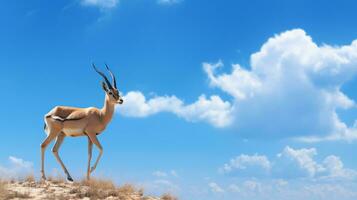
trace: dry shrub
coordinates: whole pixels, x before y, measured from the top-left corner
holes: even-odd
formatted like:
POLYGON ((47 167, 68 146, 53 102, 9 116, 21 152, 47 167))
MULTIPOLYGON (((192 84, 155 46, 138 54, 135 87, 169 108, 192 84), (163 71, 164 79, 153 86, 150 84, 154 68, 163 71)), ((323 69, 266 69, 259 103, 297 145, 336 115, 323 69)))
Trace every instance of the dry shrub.
POLYGON ((170 194, 166 193, 167 194, 163 194, 160 199, 163 200, 176 200, 178 199, 170 194))
POLYGON ((31 175, 26 176, 24 180, 27 182, 35 182, 35 178, 34 175, 31 174, 31 175))
POLYGON ((14 191, 8 191, 7 188, 7 182, 0 180, 0 199, 4 200, 15 199, 25 199, 30 198, 30 195, 27 193, 22 193, 14 191))
POLYGON ((100 189, 103 190, 108 190, 117 188, 115 186, 115 185, 112 181, 108 180, 100 179, 92 179, 90 180, 83 180, 81 181, 81 185, 88 186, 94 188, 100 189))
POLYGON ((73 193, 78 192, 80 192, 75 195, 79 198, 89 197, 91 200, 100 199, 104 199, 110 196, 116 196, 116 191, 115 193, 116 188, 113 182, 109 180, 90 179, 92 180, 84 180, 79 183, 79 187, 82 186, 87 186, 87 190, 82 190, 78 188, 75 189, 71 191, 73 193))
POLYGON ((118 188, 117 187, 117 192, 123 194, 132 194, 136 193, 136 188, 133 186, 129 184, 126 184, 122 186, 118 188))
MULTIPOLYGON (((30 175, 23 179, 22 187, 39 187, 44 188, 47 193, 45 198, 49 200, 58 200, 77 199, 89 198, 91 200, 101 200, 110 197, 110 199, 124 200, 143 199, 148 199, 144 195, 143 189, 139 189, 129 184, 125 184, 119 187, 118 187, 110 180, 103 179, 81 180, 83 181, 72 183, 69 187, 66 183, 65 179, 60 177, 49 177, 48 180, 51 184, 39 184, 35 179, 33 175, 30 175), (53 194, 55 189, 50 187, 52 185, 56 183, 56 187, 61 187, 68 188, 67 193, 62 195, 58 194, 53 194)), ((31 198, 30 193, 22 193, 14 191, 8 190, 11 185, 11 181, 0 181, 0 200, 21 199, 26 199, 31 198), (6 184, 10 184, 8 187, 6 184)), ((176 200, 178 199, 169 194, 165 194, 161 196, 160 200, 176 200)), ((22 181, 12 181, 19 183, 22 181)))
POLYGON ((81 181, 77 186, 70 191, 70 194, 75 194, 77 198, 81 198, 88 197, 92 200, 99 199, 104 199, 108 197, 114 197, 121 200, 130 199, 131 196, 134 195, 141 197, 143 195, 143 191, 141 190, 137 190, 134 186, 127 184, 124 185, 120 187, 116 187, 114 183, 113 182, 109 180, 97 179, 93 179, 91 180, 85 180, 81 181))
POLYGON ((66 182, 65 178, 64 178, 60 176, 52 177, 54 176, 49 176, 48 178, 47 176, 47 181, 52 182, 50 183, 56 184, 65 183, 66 182))
POLYGON ((22 193, 18 192, 14 191, 16 192, 8 192, 5 198, 3 199, 28 199, 32 197, 27 193, 22 193))
POLYGON ((5 199, 8 194, 8 191, 6 189, 6 185, 7 183, 1 180, 0 181, 0 199, 5 199))
POLYGON ((61 194, 62 195, 57 195, 51 194, 46 196, 46 200, 67 200, 68 198, 69 197, 65 197, 65 196, 61 194))

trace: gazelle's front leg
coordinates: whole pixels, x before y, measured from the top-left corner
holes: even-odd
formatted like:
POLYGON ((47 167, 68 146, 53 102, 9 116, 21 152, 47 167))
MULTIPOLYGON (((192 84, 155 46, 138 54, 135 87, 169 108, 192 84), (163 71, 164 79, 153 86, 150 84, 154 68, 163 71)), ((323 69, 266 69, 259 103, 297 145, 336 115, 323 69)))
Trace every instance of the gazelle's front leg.
POLYGON ((90 178, 90 173, 91 173, 90 169, 90 165, 92 156, 92 152, 93 142, 91 141, 89 135, 88 138, 88 160, 87 175, 87 180, 91 179, 90 178))
POLYGON ((91 142, 94 143, 99 150, 99 154, 95 163, 91 168, 90 172, 92 173, 96 168, 99 161, 103 153, 103 149, 98 139, 97 138, 96 133, 88 133, 88 136, 91 142))

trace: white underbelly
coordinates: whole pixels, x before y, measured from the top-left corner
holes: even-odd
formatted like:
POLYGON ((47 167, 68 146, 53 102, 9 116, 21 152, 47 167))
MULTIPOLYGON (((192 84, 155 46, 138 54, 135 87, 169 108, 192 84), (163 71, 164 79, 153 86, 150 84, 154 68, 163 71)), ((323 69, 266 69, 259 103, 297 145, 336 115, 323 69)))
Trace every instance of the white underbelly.
POLYGON ((84 133, 83 129, 77 129, 69 128, 65 128, 61 130, 63 131, 62 132, 66 134, 64 135, 71 136, 76 136, 83 135, 83 131, 84 133))

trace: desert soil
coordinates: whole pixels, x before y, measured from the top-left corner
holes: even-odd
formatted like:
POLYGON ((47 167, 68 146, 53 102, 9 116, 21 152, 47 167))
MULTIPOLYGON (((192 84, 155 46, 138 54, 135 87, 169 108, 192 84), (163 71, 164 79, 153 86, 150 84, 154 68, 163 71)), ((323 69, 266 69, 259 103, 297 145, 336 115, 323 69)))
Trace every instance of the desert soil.
POLYGON ((171 199, 164 196, 159 198, 157 197, 144 196, 142 190, 135 189, 133 186, 127 185, 120 187, 113 187, 105 183, 97 182, 93 184, 79 183, 69 183, 62 181, 48 181, 44 182, 28 181, 10 181, 12 182, 2 183, 2 190, 0 190, 0 199, 4 200, 7 199, 17 199, 46 200, 75 200, 79 199, 86 200, 84 199, 91 200, 99 199, 112 200, 162 200, 171 199))

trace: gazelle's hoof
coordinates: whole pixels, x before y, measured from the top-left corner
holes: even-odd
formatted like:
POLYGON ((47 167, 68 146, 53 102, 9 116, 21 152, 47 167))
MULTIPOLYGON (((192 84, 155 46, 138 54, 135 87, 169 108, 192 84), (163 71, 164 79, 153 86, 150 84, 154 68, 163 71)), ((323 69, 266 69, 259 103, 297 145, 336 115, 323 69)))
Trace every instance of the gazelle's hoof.
POLYGON ((73 183, 73 181, 72 177, 67 177, 67 182, 72 183, 73 183))
POLYGON ((92 166, 90 172, 91 174, 96 168, 96 166, 92 166))

